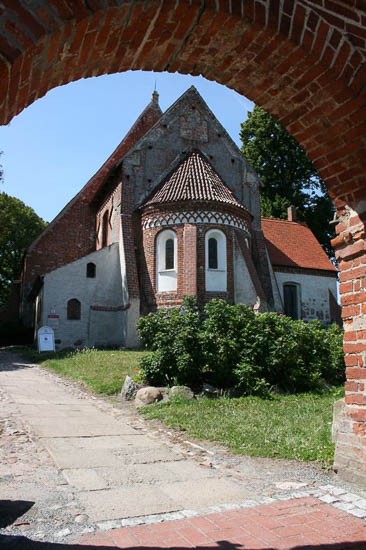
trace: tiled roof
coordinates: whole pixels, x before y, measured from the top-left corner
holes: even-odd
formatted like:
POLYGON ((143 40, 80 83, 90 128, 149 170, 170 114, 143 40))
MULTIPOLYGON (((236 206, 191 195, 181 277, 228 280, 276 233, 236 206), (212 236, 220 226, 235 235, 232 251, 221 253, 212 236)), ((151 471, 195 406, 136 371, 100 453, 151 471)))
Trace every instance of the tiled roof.
POLYGON ((191 151, 167 177, 159 189, 143 206, 159 203, 170 203, 188 200, 213 201, 230 204, 241 208, 245 208, 236 200, 231 191, 225 184, 209 163, 199 151, 191 151))
POLYGON ((336 272, 336 269, 329 259, 327 255, 307 225, 300 223, 277 219, 262 218, 262 228, 266 241, 268 251, 272 265, 278 266, 295 267, 324 270, 336 272))

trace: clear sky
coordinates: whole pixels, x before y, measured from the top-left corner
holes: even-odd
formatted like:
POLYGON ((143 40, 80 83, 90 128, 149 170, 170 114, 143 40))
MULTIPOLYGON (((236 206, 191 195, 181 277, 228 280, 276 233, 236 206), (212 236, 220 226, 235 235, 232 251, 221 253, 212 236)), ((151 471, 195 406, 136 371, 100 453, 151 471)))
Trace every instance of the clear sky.
POLYGON ((176 74, 129 71, 122 74, 85 79, 51 90, 45 97, 38 100, 13 119, 9 125, 0 127, 0 148, 3 152, 0 161, 4 170, 4 183, 0 184, 0 190, 17 197, 30 206, 46 221, 51 221, 64 206, 85 184, 114 150, 150 100, 155 84, 160 96, 160 106, 164 112, 192 83, 236 143, 240 146, 239 134, 240 124, 247 116, 247 112, 254 108, 250 101, 224 86, 208 81, 203 78, 176 74))

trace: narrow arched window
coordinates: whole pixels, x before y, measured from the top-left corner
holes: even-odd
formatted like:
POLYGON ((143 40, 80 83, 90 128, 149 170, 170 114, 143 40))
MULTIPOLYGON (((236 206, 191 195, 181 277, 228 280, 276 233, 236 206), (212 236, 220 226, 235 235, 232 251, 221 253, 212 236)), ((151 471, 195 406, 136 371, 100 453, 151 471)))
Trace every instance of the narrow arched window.
POLYGON ((67 320, 80 320, 81 318, 81 304, 79 300, 75 299, 70 299, 67 303, 67 320))
POLYGON ((102 247, 104 247, 108 245, 108 231, 109 215, 108 210, 104 213, 102 221, 102 247))
POLYGON ((158 292, 173 291, 177 291, 177 236, 175 232, 171 230, 164 230, 158 234, 156 242, 156 286, 158 292))
POLYGON ((168 238, 165 243, 165 269, 174 269, 174 241, 172 238, 168 238))
POLYGON ((206 291, 211 292, 227 292, 227 250, 226 252, 227 243, 226 236, 224 232, 218 229, 210 229, 205 236, 205 269, 206 291))
POLYGON ((86 275, 87 278, 95 278, 96 274, 96 265, 93 263, 91 262, 87 264, 86 275))
POLYGON ((218 242, 216 238, 212 237, 208 239, 208 265, 209 269, 217 269, 218 267, 218 242))

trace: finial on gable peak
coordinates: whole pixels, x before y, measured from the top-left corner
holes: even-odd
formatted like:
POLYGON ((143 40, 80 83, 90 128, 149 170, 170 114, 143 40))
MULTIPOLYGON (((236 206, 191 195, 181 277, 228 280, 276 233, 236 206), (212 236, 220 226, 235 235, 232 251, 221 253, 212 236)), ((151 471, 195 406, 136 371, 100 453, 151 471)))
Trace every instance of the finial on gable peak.
POLYGON ((156 88, 155 88, 152 94, 152 98, 151 101, 156 104, 159 104, 159 94, 156 90, 156 88))

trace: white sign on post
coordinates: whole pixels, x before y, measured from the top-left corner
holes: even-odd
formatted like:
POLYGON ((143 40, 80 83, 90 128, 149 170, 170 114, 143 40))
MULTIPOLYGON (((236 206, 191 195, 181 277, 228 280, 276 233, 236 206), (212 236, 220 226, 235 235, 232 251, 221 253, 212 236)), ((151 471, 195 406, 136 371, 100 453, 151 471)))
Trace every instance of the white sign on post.
POLYGON ((54 332, 52 328, 47 326, 42 326, 38 331, 38 352, 47 351, 55 351, 55 343, 54 332))

